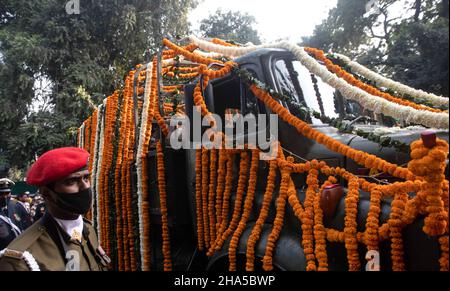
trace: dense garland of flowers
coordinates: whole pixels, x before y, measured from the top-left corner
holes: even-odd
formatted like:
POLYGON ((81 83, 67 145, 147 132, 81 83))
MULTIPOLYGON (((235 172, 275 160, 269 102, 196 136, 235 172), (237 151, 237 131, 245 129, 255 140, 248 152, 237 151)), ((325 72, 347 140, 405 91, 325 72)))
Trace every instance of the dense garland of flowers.
POLYGON ((444 105, 449 106, 449 98, 447 97, 439 96, 409 87, 403 84, 394 81, 380 75, 372 71, 356 62, 341 54, 334 53, 333 55, 337 57, 350 67, 352 70, 366 78, 373 81, 378 85, 386 87, 395 91, 401 94, 407 94, 420 99, 424 99, 428 100, 436 105, 444 105))
POLYGON ((421 124, 429 127, 444 128, 449 129, 449 117, 448 112, 444 113, 438 113, 421 110, 395 103, 380 97, 372 95, 361 89, 350 84, 345 80, 328 71, 328 69, 322 65, 312 57, 308 55, 304 48, 300 47, 295 44, 284 42, 256 46, 240 47, 229 47, 198 39, 191 35, 190 40, 199 47, 204 50, 216 52, 229 57, 238 57, 261 48, 282 48, 291 51, 298 60, 312 73, 321 78, 324 82, 337 89, 347 98, 358 102, 365 108, 372 110, 376 113, 380 113, 409 122, 421 124))

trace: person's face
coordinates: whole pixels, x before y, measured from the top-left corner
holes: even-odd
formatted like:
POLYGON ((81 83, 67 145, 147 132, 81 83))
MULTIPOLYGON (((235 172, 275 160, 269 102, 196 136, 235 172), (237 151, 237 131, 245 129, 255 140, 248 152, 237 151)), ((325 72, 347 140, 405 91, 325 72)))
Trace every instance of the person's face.
POLYGON ((28 200, 28 196, 26 195, 21 196, 19 199, 21 202, 27 202, 28 200))
POLYGON ((65 216, 73 216, 74 213, 68 211, 59 207, 56 203, 58 199, 58 193, 65 194, 73 194, 75 195, 81 191, 90 188, 90 176, 88 170, 85 170, 73 173, 63 179, 57 181, 52 184, 50 188, 48 187, 44 187, 41 192, 44 195, 47 207, 51 213, 59 213, 65 216))

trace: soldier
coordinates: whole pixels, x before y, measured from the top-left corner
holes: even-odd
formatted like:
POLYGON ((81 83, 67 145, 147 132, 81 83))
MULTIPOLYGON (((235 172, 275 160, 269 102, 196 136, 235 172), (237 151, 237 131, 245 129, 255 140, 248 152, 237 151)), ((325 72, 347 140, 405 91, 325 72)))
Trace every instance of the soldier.
POLYGON ((11 193, 11 188, 14 184, 14 182, 6 178, 2 178, 0 181, 0 250, 4 249, 7 245, 21 233, 20 229, 13 223, 9 217, 9 209, 11 193))
POLYGON ((44 198, 47 210, 43 217, 29 228, 0 253, 0 270, 54 270, 61 271, 66 270, 70 271, 85 270, 107 270, 110 260, 98 243, 95 231, 91 223, 82 217, 91 207, 92 201, 92 194, 90 186, 89 173, 87 166, 89 153, 80 148, 68 147, 49 151, 42 155, 33 165, 27 174, 27 184, 39 186, 39 191, 44 198))
POLYGON ((17 195, 17 201, 15 204, 15 206, 11 216, 10 217, 14 224, 18 226, 21 230, 22 231, 26 230, 28 227, 32 225, 33 221, 30 212, 28 200, 28 192, 24 192, 17 195))

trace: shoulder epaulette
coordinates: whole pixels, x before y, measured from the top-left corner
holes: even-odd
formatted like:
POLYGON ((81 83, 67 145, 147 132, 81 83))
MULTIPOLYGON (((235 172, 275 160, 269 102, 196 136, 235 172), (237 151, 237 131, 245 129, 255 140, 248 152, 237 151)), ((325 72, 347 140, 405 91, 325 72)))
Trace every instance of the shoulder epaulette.
POLYGON ((3 249, 5 250, 0 251, 0 258, 2 257, 6 257, 16 259, 22 259, 23 255, 23 252, 18 251, 5 248, 7 249, 3 249))
POLYGON ((27 251, 23 252, 18 251, 10 249, 5 249, 1 251, 0 252, 0 258, 5 257, 11 258, 19 260, 24 260, 27 265, 30 269, 32 271, 40 271, 39 265, 37 263, 35 259, 32 255, 32 254, 27 251))

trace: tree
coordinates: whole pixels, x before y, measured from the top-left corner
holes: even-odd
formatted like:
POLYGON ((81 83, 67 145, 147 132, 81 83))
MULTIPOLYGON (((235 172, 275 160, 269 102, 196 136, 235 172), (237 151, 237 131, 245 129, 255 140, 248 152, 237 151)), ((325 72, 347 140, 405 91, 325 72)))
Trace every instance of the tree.
POLYGON ((346 54, 372 69, 380 71, 396 80, 416 88, 446 96, 450 95, 448 85, 449 77, 448 71, 449 51, 449 19, 448 14, 449 0, 372 0, 368 1, 352 0, 338 0, 337 6, 329 12, 328 18, 321 24, 316 27, 312 36, 303 39, 303 45, 317 47, 327 51, 330 50, 346 54), (402 13, 397 13, 400 8, 402 13))
POLYGON ((204 37, 219 38, 244 44, 250 42, 257 44, 261 44, 260 38, 257 31, 252 28, 252 27, 256 22, 255 18, 247 13, 234 12, 230 11, 226 12, 222 12, 220 8, 214 14, 201 21, 200 30, 203 34, 204 37))
POLYGON ((35 157, 47 149, 73 144, 74 139, 73 132, 94 109, 89 104, 99 105, 104 98, 122 85, 125 74, 137 64, 149 61, 151 56, 159 47, 162 36, 172 37, 180 35, 186 35, 189 31, 187 12, 196 5, 196 0, 126 0, 104 1, 80 1, 80 14, 66 14, 66 0, 48 0, 42 1, 8 0, 3 6, 3 1, 0 10, 0 100, 3 105, 0 109, 0 129, 4 135, 0 142, 0 161, 25 170, 35 157), (38 94, 41 88, 37 85, 39 80, 45 80, 47 88, 43 94, 38 94))

